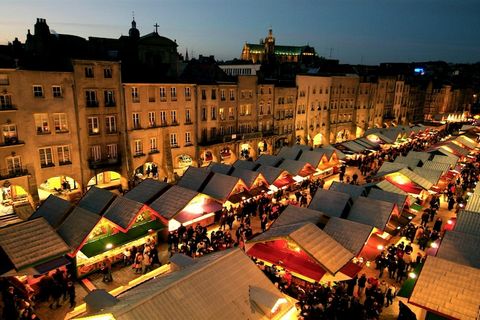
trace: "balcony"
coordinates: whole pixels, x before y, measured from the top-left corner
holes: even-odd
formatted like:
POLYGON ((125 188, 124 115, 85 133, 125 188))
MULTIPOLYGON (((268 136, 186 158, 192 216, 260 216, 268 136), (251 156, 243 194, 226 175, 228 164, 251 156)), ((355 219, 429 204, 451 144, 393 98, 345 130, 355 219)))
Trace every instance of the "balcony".
POLYGON ((116 102, 114 101, 106 101, 105 103, 105 107, 116 107, 116 102))
POLYGON ((41 168, 48 168, 53 167, 56 165, 52 162, 47 162, 49 163, 41 163, 41 168))
POLYGON ((2 143, 0 143, 0 147, 5 147, 18 146, 22 146, 26 143, 25 142, 18 139, 18 137, 4 137, 4 142, 2 143))
POLYGON ((24 167, 18 167, 20 168, 8 169, 10 170, 4 169, 0 170, 0 180, 12 179, 13 178, 18 177, 25 176, 29 174, 28 170, 24 167))
POLYGON ((153 149, 149 151, 149 154, 157 154, 161 152, 157 149, 153 149))
POLYGON ((186 120, 184 124, 186 125, 190 125, 194 123, 189 119, 187 120, 186 120))
POLYGON ((100 106, 99 105, 98 101, 95 100, 89 101, 87 99, 86 103, 86 107, 91 108, 96 107, 100 106))
POLYGON ((13 105, 11 104, 2 104, 0 107, 0 112, 6 112, 19 110, 13 105))
POLYGON ((179 126, 179 123, 175 120, 176 121, 172 121, 171 126, 179 126))
POLYGON ((96 160, 94 159, 88 159, 88 164, 89 168, 94 170, 97 169, 102 169, 106 168, 117 167, 121 165, 121 159, 120 155, 118 155, 114 158, 109 158, 96 160))
POLYGON ((132 156, 135 158, 137 158, 145 156, 145 153, 141 152, 137 152, 132 156))
POLYGON ((59 166, 71 165, 72 163, 72 162, 68 160, 66 161, 59 161, 59 166))

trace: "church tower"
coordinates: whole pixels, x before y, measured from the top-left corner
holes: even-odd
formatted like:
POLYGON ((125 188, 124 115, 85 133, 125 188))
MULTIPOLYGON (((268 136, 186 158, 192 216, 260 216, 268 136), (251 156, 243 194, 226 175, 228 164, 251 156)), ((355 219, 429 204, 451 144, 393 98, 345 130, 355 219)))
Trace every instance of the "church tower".
POLYGON ((129 37, 133 39, 138 40, 140 38, 140 34, 138 29, 136 27, 136 23, 134 19, 134 17, 131 23, 131 27, 129 31, 129 37))
POLYGON ((275 58, 275 38, 273 37, 273 33, 271 28, 270 27, 268 35, 265 39, 264 43, 265 49, 265 54, 267 62, 274 62, 275 58))

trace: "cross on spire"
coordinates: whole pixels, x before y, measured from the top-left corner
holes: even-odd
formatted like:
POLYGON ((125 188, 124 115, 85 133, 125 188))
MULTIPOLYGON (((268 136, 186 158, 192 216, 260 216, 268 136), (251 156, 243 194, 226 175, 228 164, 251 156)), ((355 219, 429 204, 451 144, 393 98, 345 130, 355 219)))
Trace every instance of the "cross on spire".
POLYGON ((158 27, 159 27, 158 23, 156 23, 153 25, 155 28, 155 33, 159 34, 158 33, 158 27))

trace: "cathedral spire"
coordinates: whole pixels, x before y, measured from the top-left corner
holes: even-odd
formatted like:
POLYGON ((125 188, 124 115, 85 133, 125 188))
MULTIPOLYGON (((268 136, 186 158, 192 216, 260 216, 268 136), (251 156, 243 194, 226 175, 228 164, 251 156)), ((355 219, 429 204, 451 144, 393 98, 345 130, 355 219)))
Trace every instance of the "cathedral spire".
POLYGON ((189 61, 188 48, 186 48, 185 59, 185 61, 189 61))

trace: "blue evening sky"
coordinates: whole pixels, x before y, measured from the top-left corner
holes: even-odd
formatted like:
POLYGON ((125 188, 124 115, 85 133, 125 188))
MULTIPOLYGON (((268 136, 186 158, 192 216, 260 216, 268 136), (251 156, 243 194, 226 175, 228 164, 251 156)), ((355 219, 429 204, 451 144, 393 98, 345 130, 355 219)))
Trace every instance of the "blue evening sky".
POLYGON ((74 0, 0 0, 0 7, 3 14, 0 20, 0 43, 4 44, 18 37, 23 43, 28 28, 32 30, 37 17, 45 18, 50 28, 58 33, 74 34, 84 37, 92 36, 117 38, 122 34, 128 34, 133 10, 141 35, 153 31, 156 22, 160 25, 159 34, 177 41, 181 54, 188 48, 190 54, 214 55, 218 59, 239 58, 244 41, 256 43, 266 36, 268 28, 272 26, 277 45, 300 45, 309 44, 315 47, 319 55, 340 59, 342 63, 368 63, 435 60, 443 60, 451 62, 480 62, 480 0, 250 0, 74 0))

